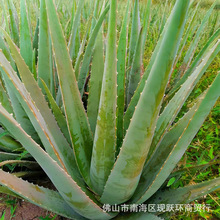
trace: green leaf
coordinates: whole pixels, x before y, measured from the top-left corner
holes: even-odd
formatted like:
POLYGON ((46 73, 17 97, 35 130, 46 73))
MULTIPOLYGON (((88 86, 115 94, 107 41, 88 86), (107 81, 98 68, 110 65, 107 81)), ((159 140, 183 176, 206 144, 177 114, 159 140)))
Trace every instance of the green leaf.
POLYGON ((57 69, 60 85, 63 101, 64 108, 68 127, 71 139, 75 154, 76 161, 80 171, 86 183, 90 186, 90 178, 89 174, 91 157, 92 151, 92 144, 93 140, 89 124, 78 89, 74 72, 67 48, 64 36, 62 30, 55 8, 53 1, 46 1, 48 20, 49 18, 49 25, 55 57, 57 69))
POLYGON ((32 72, 35 80, 37 80, 37 76, 36 63, 36 51, 34 48, 33 53, 32 66, 32 72))
POLYGON ((95 131, 98 113, 102 84, 104 68, 104 52, 103 37, 103 33, 101 29, 96 40, 96 44, 94 49, 92 63, 90 80, 89 85, 89 92, 87 109, 87 113, 90 124, 91 129, 94 135, 95 131))
POLYGON ((9 133, 1 128, 0 129, 0 149, 7 152, 14 152, 18 151, 22 149, 22 146, 9 135, 7 134, 9 133))
POLYGON ((169 18, 163 31, 154 51, 151 57, 151 59, 146 70, 145 71, 139 84, 128 106, 126 112, 124 116, 124 132, 125 134, 128 128, 132 117, 138 102, 143 91, 145 85, 150 73, 153 66, 157 57, 161 44, 165 36, 165 32, 166 33, 164 30, 166 30, 169 23, 169 18))
POLYGON ((3 106, 9 113, 13 113, 13 109, 12 108, 11 103, 7 94, 5 90, 1 81, 0 82, 0 102, 3 106))
POLYGON ((209 50, 205 57, 203 57, 203 59, 201 63, 196 67, 194 71, 189 77, 170 101, 165 108, 161 114, 158 119, 156 128, 150 151, 148 156, 149 158, 157 145, 163 137, 164 135, 170 127, 188 97, 205 72, 220 50, 220 41, 219 41, 211 48, 209 50))
MULTIPOLYGON (((128 67, 131 67, 133 63, 134 58, 137 44, 138 40, 140 27, 139 26, 139 21, 140 17, 139 12, 139 0, 135 0, 132 19, 132 24, 130 38, 129 54, 128 61, 128 67)), ((129 84, 130 74, 131 69, 130 68, 127 72, 126 79, 126 88, 127 88, 129 84)))
POLYGON ((80 71, 81 63, 83 60, 84 52, 87 39, 87 38, 91 24, 91 18, 90 18, 87 24, 86 31, 86 32, 84 36, 83 41, 81 43, 79 51, 77 57, 74 68, 75 72, 76 80, 78 80, 79 75, 80 71))
POLYGON ((173 96, 173 95, 186 80, 192 73, 195 69, 200 63, 204 58, 209 51, 210 49, 216 42, 219 38, 220 34, 220 29, 219 29, 213 34, 212 38, 211 36, 210 38, 202 49, 192 63, 189 68, 186 72, 182 77, 180 80, 178 80, 169 92, 166 98, 166 99, 170 100, 168 99, 173 96))
POLYGON ((33 49, 35 49, 36 53, 35 59, 35 63, 37 63, 38 59, 38 51, 39 37, 39 20, 38 18, 37 23, 34 34, 33 43, 33 49))
POLYGON ((45 0, 41 0, 40 4, 40 8, 39 35, 39 42, 38 61, 38 82, 39 86, 45 94, 45 92, 44 87, 40 79, 42 79, 46 84, 49 89, 49 90, 53 95, 53 81, 52 62, 52 51, 49 33, 46 8, 45 0))
POLYGON ((86 78, 88 74, 89 70, 89 67, 92 55, 96 40, 97 37, 102 24, 108 11, 109 11, 109 6, 107 6, 101 15, 95 26, 91 36, 90 38, 84 54, 84 58, 82 64, 79 76, 78 85, 81 96, 83 95, 85 83, 86 83, 86 78))
POLYGON ((55 120, 53 115, 46 102, 36 82, 25 63, 22 59, 15 46, 11 41, 8 35, 6 35, 11 48, 13 51, 15 60, 18 65, 18 68, 23 80, 24 85, 21 82, 16 73, 14 73, 10 65, 7 61, 5 57, 0 53, 0 63, 5 71, 5 78, 9 77, 8 78, 10 85, 26 112, 43 143, 45 148, 52 158, 56 160, 77 182, 82 183, 80 175, 77 168, 73 152, 60 130, 55 120))
POLYGON ((86 187, 80 188, 74 180, 69 176, 67 172, 66 172, 35 142, 28 136, 11 115, 8 114, 4 108, 0 104, 0 120, 1 122, 11 134, 12 132, 15 137, 34 158, 43 169, 59 192, 63 198, 76 212, 85 217, 94 219, 94 218, 102 220, 109 219, 114 216, 109 213, 104 213, 97 203, 93 195, 86 187))
MULTIPOLYGON (((175 60, 174 68, 175 68, 177 63, 181 57, 182 55, 183 50, 185 47, 187 40, 188 39, 190 34, 191 34, 192 28, 194 24, 195 19, 197 18, 197 14, 199 10, 199 6, 201 2, 201 0, 197 3, 197 4, 194 10, 194 7, 193 10, 194 11, 191 19, 188 26, 182 41, 181 44, 181 46, 178 52, 178 54, 175 60)), ((179 78, 178 76, 177 78, 179 78)))
POLYGON ((2 9, 3 13, 4 19, 6 27, 6 30, 9 34, 10 32, 8 18, 5 5, 5 1, 3 0, 1 0, 1 4, 3 11, 2 9))
MULTIPOLYGON (((15 159, 19 158, 20 154, 11 153, 1 152, 0 153, 0 162, 10 160, 17 160, 15 159)), ((27 155, 25 158, 28 159, 26 158, 30 158, 30 155, 27 155)))
MULTIPOLYGON (((167 133, 160 145, 157 149, 154 154, 157 157, 153 157, 146 165, 144 170, 139 184, 132 200, 134 202, 144 202, 154 194, 159 188, 169 175, 184 153, 201 126, 220 95, 220 89, 219 85, 220 81, 220 75, 219 73, 209 89, 202 94, 201 99, 197 104, 200 106, 195 107, 194 114, 189 121, 187 125, 182 127, 182 134, 180 130, 176 129, 176 126, 167 133), (143 194, 144 190, 146 192, 143 194), (160 160, 157 159, 160 158, 160 160)), ((182 120, 181 119, 182 123, 186 123, 187 121, 182 120)), ((180 127, 182 126, 180 122, 180 127)))
POLYGON ((10 31, 13 40, 18 47, 19 44, 19 33, 17 24, 16 20, 18 21, 17 17, 17 13, 15 9, 15 7, 12 0, 7 0, 7 4, 9 12, 10 22, 10 27, 11 33, 10 31))
POLYGON ((163 31, 166 19, 166 12, 168 5, 168 0, 166 0, 164 5, 163 6, 163 14, 161 18, 159 30, 159 38, 160 36, 163 31))
POLYGON ((157 177, 158 170, 162 169, 162 165, 166 159, 169 155, 181 135, 182 134, 189 123, 191 118, 193 117, 201 102, 201 99, 198 99, 198 100, 194 105, 171 129, 163 138, 159 145, 156 149, 149 161, 146 164, 143 170, 140 181, 135 193, 134 194, 132 200, 136 201, 143 196, 143 191, 145 191, 145 187, 149 185, 153 182, 153 179, 157 177), (160 158, 159 162, 158 163, 158 158, 160 158), (151 178, 148 177, 150 176, 151 178))
POLYGON ((96 24, 96 20, 98 19, 98 15, 99 9, 100 0, 95 0, 94 13, 93 14, 91 27, 90 34, 91 35, 94 28, 96 24))
POLYGON ((51 211, 55 213, 71 219, 85 219, 75 212, 65 201, 60 195, 58 192, 41 187, 30 183, 3 171, 0 168, 0 182, 1 184, 9 189, 9 194, 12 194, 11 193, 28 200, 30 202, 47 210, 51 211))
POLYGON ((133 96, 136 89, 141 78, 142 59, 142 52, 143 34, 143 29, 141 29, 139 36, 138 42, 137 43, 136 50, 134 56, 134 58, 131 69, 129 76, 129 81, 127 93, 127 104, 129 104, 132 97, 133 96))
POLYGON ((169 190, 159 191, 151 198, 146 202, 149 204, 184 204, 182 203, 188 204, 193 201, 202 197, 220 188, 220 178, 216 178, 211 180, 196 184, 183 187, 176 189, 169 190))
POLYGON ((176 179, 177 178, 173 177, 168 181, 167 186, 167 187, 171 186, 176 180, 176 179))
MULTIPOLYGON (((32 136, 34 140, 38 142, 39 140, 38 136, 26 113, 16 95, 15 92, 11 86, 10 81, 5 75, 4 68, 3 70, 1 66, 0 69, 2 73, 2 78, 4 82, 8 96, 9 96, 12 106, 15 118, 26 132, 31 136, 32 136)), ((2 53, 0 50, 0 57, 1 55, 0 62, 0 67, 2 64, 2 60, 6 59, 2 53), (3 57, 1 56, 3 55, 3 57)), ((13 71, 12 67, 11 70, 12 71, 13 71)))
POLYGON ((103 78, 101 94, 97 122, 94 139, 93 150, 90 173, 91 175, 91 179, 94 189, 100 194, 102 193, 104 186, 112 168, 115 160, 116 140, 116 106, 117 84, 117 62, 116 58, 117 54, 116 49, 116 40, 117 36, 116 32, 117 24, 117 1, 111 0, 110 3, 110 13, 108 31, 108 35, 106 56, 104 73, 103 78))
POLYGON ((76 39, 77 31, 79 27, 80 17, 81 11, 84 5, 85 0, 82 0, 78 1, 78 3, 77 8, 73 23, 72 28, 71 34, 69 42, 69 49, 70 57, 72 60, 75 52, 76 39))
POLYGON ((16 165, 16 166, 30 168, 28 169, 35 170, 33 169, 38 169, 40 168, 39 164, 34 161, 23 160, 19 160, 15 159, 17 160, 7 160, 0 163, 0 167, 7 165, 17 164, 16 165))
POLYGON ((189 1, 178 0, 171 14, 171 18, 168 25, 163 39, 158 54, 143 92, 133 116, 132 121, 124 139, 124 141, 117 159, 106 184, 101 200, 103 203, 116 204, 121 203, 128 200, 133 194, 138 184, 143 167, 149 150, 161 104, 167 83, 169 79, 173 64, 182 34, 185 23, 186 14, 188 9, 189 1))
POLYGON ((205 27, 209 18, 210 17, 215 6, 217 2, 217 0, 216 0, 206 14, 203 19, 200 25, 192 42, 188 50, 187 51, 181 66, 180 70, 178 74, 181 75, 183 74, 188 67, 192 59, 195 52, 195 50, 201 37, 201 33, 202 34, 205 27))
POLYGON ((131 2, 130 0, 127 2, 127 6, 125 15, 121 30, 121 32, 118 45, 117 58, 118 59, 117 66, 117 73, 118 71, 117 78, 117 116, 116 120, 117 128, 117 150, 116 154, 120 153, 119 152, 119 149, 122 143, 124 135, 123 126, 124 122, 123 118, 124 118, 125 98, 125 89, 126 65, 127 45, 127 41, 128 29, 127 25, 128 25, 129 10, 131 2))
POLYGON ((6 57, 7 59, 11 64, 11 66, 12 66, 14 70, 16 70, 16 66, 9 50, 5 43, 4 38, 3 40, 2 36, 0 36, 0 48, 6 57))
POLYGON ((20 52, 23 58, 30 70, 31 72, 32 70, 32 61, 33 57, 32 46, 31 36, 29 27, 28 18, 27 8, 26 4, 26 0, 20 0, 20 38, 20 52))
POLYGON ((148 31, 150 20, 151 8, 152 0, 148 0, 146 6, 144 18, 143 31, 142 46, 141 45, 142 49, 142 54, 144 54, 145 46, 147 38, 148 31))
POLYGON ((46 91, 47 97, 48 99, 52 110, 56 120, 61 130, 68 141, 70 143, 71 143, 71 139, 70 138, 68 129, 66 119, 62 112, 58 106, 52 95, 49 90, 49 89, 46 84, 43 80, 41 80, 44 87, 45 93, 46 91))

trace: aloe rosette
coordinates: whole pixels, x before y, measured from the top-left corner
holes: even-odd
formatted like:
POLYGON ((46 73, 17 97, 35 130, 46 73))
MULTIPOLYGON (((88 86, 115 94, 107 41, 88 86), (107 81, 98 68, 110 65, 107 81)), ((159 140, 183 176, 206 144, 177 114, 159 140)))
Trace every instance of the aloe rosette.
MULTIPOLYGON (((20 0, 21 12, 19 20, 12 0, 7 0, 10 21, 6 20, 5 30, 1 28, 0 45, 0 125, 0 181, 0 192, 25 199, 41 207, 71 219, 161 219, 160 212, 122 213, 104 209, 107 205, 155 204, 188 203, 220 187, 220 178, 176 189, 165 189, 164 185, 218 99, 220 94, 220 76, 218 72, 212 83, 193 103, 192 107, 176 122, 177 117, 187 99, 220 50, 220 30, 216 30, 195 58, 193 59, 197 43, 215 5, 208 11, 183 62, 184 68, 177 74, 173 84, 169 83, 195 18, 196 10, 191 19, 189 13, 191 9, 190 0, 176 0, 166 24, 163 16, 159 32, 159 39, 146 69, 142 73, 144 51, 150 20, 151 0, 148 0, 145 9, 143 26, 138 1, 128 1, 120 32, 117 35, 118 15, 118 0, 104 1, 96 0, 94 10, 90 10, 86 1, 74 2, 68 44, 54 2, 50 0, 40 0, 39 18, 33 39, 30 29, 28 10, 25 0, 20 0), (55 188, 55 190, 36 185, 24 180, 45 173, 55 188), (11 164, 24 168, 25 172, 6 172, 5 166, 11 164), (87 30, 81 33, 80 26, 81 17, 88 20, 87 30), (130 45, 128 45, 129 19, 132 8, 130 45), (81 46, 78 45, 79 33, 84 34, 81 46), (190 22, 185 32, 185 27, 189 18, 190 22), (90 19, 88 13, 94 13, 90 19), (107 34, 103 34, 107 26, 107 34), (74 54, 78 48, 78 55, 74 54)), ((7 17, 6 6, 3 13, 7 17)))

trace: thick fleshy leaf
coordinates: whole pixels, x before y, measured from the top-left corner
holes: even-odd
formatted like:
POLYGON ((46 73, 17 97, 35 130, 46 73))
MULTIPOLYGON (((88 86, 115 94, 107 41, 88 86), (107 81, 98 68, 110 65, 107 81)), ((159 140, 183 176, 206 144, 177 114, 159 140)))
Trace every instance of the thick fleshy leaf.
POLYGON ((91 35, 94 28, 96 24, 97 18, 98 20, 98 16, 99 8, 100 0, 95 0, 94 12, 93 15, 91 27, 90 34, 91 35))
POLYGON ((0 149, 5 151, 6 152, 16 152, 22 149, 22 146, 9 135, 7 131, 6 131, 1 128, 0 129, 0 149))
POLYGON ((127 93, 127 104, 129 104, 132 97, 133 96, 136 89, 141 78, 142 60, 142 52, 143 34, 143 29, 141 29, 139 36, 139 38, 136 46, 136 50, 134 56, 134 58, 131 69, 129 76, 129 81, 127 93))
POLYGON ((208 20, 211 15, 214 8, 217 2, 218 1, 215 1, 204 17, 199 27, 191 44, 185 56, 180 69, 179 74, 178 72, 177 77, 182 76, 182 75, 186 70, 188 68, 193 57, 197 46, 202 34, 204 29, 206 26, 208 20))
POLYGON ((11 32, 10 32, 13 40, 17 46, 18 44, 19 46, 19 33, 17 24, 18 20, 17 13, 15 9, 15 7, 12 0, 5 0, 7 1, 8 11, 9 9, 10 24, 10 28, 11 32))
POLYGON ((172 97, 173 95, 192 73, 195 69, 200 63, 205 56, 213 45, 213 43, 214 45, 219 38, 220 34, 220 29, 218 29, 210 38, 202 49, 196 57, 192 63, 189 68, 186 72, 182 77, 182 78, 178 80, 172 88, 167 95, 168 96, 164 99, 166 100, 172 97))
POLYGON ((8 96, 6 91, 5 90, 1 81, 0 82, 0 102, 9 113, 13 113, 13 109, 12 108, 11 103, 8 96))
POLYGON ((16 70, 16 66, 9 50, 5 43, 4 38, 3 40, 2 36, 0 36, 0 48, 8 60, 11 64, 11 66, 12 66, 14 70, 16 70))
MULTIPOLYGON (((129 54, 128 61, 128 67, 131 67, 133 63, 134 58, 137 44, 138 40, 140 27, 139 26, 139 21, 140 17, 139 12, 139 0, 135 0, 133 12, 132 19, 132 24, 130 38, 129 54)), ((128 69, 126 77, 126 88, 127 88, 129 84, 130 74, 131 69, 128 69)))
POLYGON ((156 59, 141 96, 134 114, 129 128, 127 132, 119 154, 112 171, 107 181, 101 200, 103 202, 112 204, 125 202, 132 196, 137 186, 150 147, 156 124, 157 119, 167 83, 169 79, 173 63, 183 31, 186 16, 188 9, 189 1, 178 0, 175 5, 173 10, 163 39, 156 59), (138 146, 138 150, 137 152, 136 146, 138 146))
MULTIPOLYGON (((165 36, 165 31, 163 31, 159 40, 158 41, 154 51, 151 57, 151 59, 147 67, 135 92, 128 106, 124 116, 124 132, 125 134, 128 128, 132 117, 138 102, 143 91, 145 85, 150 73, 156 59, 161 45, 161 43, 165 36)), ((170 16, 165 26, 164 30, 166 30, 168 25, 170 22, 170 16)))
POLYGON ((6 26, 6 30, 9 34, 10 33, 9 22, 8 23, 8 18, 5 5, 5 0, 1 0, 1 5, 3 13, 5 25, 6 26))
POLYGON ((52 95, 49 90, 49 89, 44 81, 42 79, 42 83, 48 99, 52 110, 55 118, 61 130, 68 141, 70 144, 71 142, 71 141, 68 130, 66 119, 61 110, 58 106, 52 95))
POLYGON ((76 79, 77 81, 80 73, 81 62, 83 61, 84 52, 87 39, 87 38, 91 24, 91 19, 90 19, 87 24, 86 32, 84 36, 83 41, 81 43, 80 47, 76 60, 74 68, 75 72, 76 79))
POLYGON ((6 187, 12 192, 21 197, 28 200, 30 202, 45 209, 68 218, 78 220, 85 219, 75 212, 65 201, 59 194, 58 192, 41 187, 30 183, 3 171, 0 168, 0 184, 1 184, 6 187))
MULTIPOLYGON (((5 76, 4 70, 1 66, 0 68, 1 74, 3 76, 1 76, 4 82, 5 87, 8 95, 10 99, 14 114, 14 116, 19 123, 26 132, 30 135, 31 135, 34 140, 38 142, 39 140, 38 136, 26 113, 17 97, 16 96, 15 91, 13 91, 13 87, 11 87, 10 82, 10 80, 6 77, 5 76)), ((3 56, 7 62, 8 62, 4 56, 1 51, 0 52, 0 56, 2 57, 3 56)), ((2 62, 0 59, 0 64, 2 64, 2 62)), ((13 68, 12 71, 14 71, 13 68)))
POLYGON ((52 41, 55 57, 57 69, 60 85, 63 101, 63 103, 69 131, 73 147, 74 148, 76 161, 80 171, 87 184, 90 185, 90 178, 89 174, 91 157, 92 151, 92 144, 93 140, 91 131, 87 117, 81 99, 77 85, 75 76, 74 71, 72 67, 72 63, 67 49, 65 40, 59 20, 56 11, 53 1, 46 1, 48 20, 49 18, 49 27, 51 34, 52 41))
POLYGON ((195 112, 198 108, 201 103, 201 99, 198 99, 198 100, 194 106, 185 114, 183 118, 180 119, 164 137, 156 150, 151 158, 145 166, 143 170, 141 178, 138 186, 135 193, 132 198, 132 200, 137 201, 134 199, 141 197, 143 193, 143 187, 153 180, 151 179, 153 178, 148 178, 149 176, 154 177, 155 177, 157 173, 156 171, 161 168, 164 161, 168 156, 172 150, 172 149, 176 143, 186 127, 193 116, 194 116, 195 112), (158 158, 160 158, 159 162, 155 162, 158 161, 158 158))
POLYGON ((39 86, 43 91, 45 93, 44 87, 42 84, 41 79, 44 81, 49 89, 49 90, 53 95, 53 81, 52 62, 52 54, 51 43, 49 37, 49 33, 46 8, 45 0, 41 0, 40 5, 40 12, 39 31, 39 42, 38 61, 38 82, 39 86))
POLYGON ((202 62, 196 68, 186 81, 181 87, 175 95, 170 101, 168 105, 167 105, 158 119, 156 128, 153 139, 151 147, 148 158, 151 155, 158 144, 159 140, 161 140, 166 132, 170 127, 179 112, 186 100, 209 66, 220 50, 220 41, 218 41, 208 52, 208 54, 204 57, 202 62))
POLYGON ((144 170, 138 187, 131 201, 141 203, 145 201, 151 197, 160 187, 175 167, 178 162, 181 158, 190 143, 198 131, 201 126, 220 95, 220 89, 219 85, 220 81, 220 75, 219 73, 209 89, 203 94, 199 106, 195 109, 194 114, 186 126, 183 127, 183 131, 178 136, 175 127, 165 136, 160 145, 157 149, 154 154, 155 155, 146 165, 144 170), (168 148, 169 150, 164 150, 168 148))
POLYGON ((82 0, 78 1, 78 3, 76 13, 74 17, 74 21, 73 22, 71 34, 69 42, 69 47, 70 57, 72 60, 75 53, 76 37, 78 28, 79 28, 80 17, 82 8, 83 8, 85 0, 82 0))
MULTIPOLYGON (((22 106, 24 108, 43 143, 47 151, 55 160, 61 164, 64 169, 68 171, 71 176, 78 182, 82 182, 75 161, 73 152, 60 130, 37 84, 37 83, 30 72, 28 68, 25 64, 24 60, 22 60, 20 55, 14 46, 14 44, 10 44, 11 47, 14 53, 15 60, 17 61, 21 76, 26 87, 22 84, 16 73, 14 73, 12 68, 4 56, 0 52, 0 63, 4 69, 5 73, 5 78, 7 78, 10 86, 14 91, 22 106), (29 90, 30 94, 26 91, 29 90)), ((12 43, 9 38, 8 39, 9 42, 12 43)))
POLYGON ((163 31, 166 21, 166 13, 168 6, 168 0, 166 0, 164 6, 163 4, 163 8, 162 11, 163 9, 163 14, 161 18, 159 30, 159 38, 160 36, 163 31))
MULTIPOLYGON (((35 61, 36 64, 38 60, 38 54, 39 40, 39 20, 38 18, 37 22, 34 34, 33 41, 33 48, 36 52, 35 61)), ((34 60, 34 57, 33 58, 34 60)))
POLYGON ((87 113, 90 124, 91 129, 94 135, 95 131, 98 113, 102 84, 104 68, 104 53, 103 36, 103 32, 101 28, 96 40, 96 44, 94 49, 92 61, 91 73, 89 85, 89 92, 87 109, 87 113))
POLYGON ((1 186, 0 184, 0 193, 9 195, 10 196, 17 197, 21 199, 23 197, 20 197, 16 194, 14 193, 6 187, 5 186, 1 186))
POLYGON ((82 64, 80 71, 78 83, 78 85, 81 96, 83 95, 85 83, 86 83, 86 78, 88 74, 89 70, 89 67, 92 55, 96 40, 97 37, 102 24, 105 18, 107 13, 109 10, 109 6, 107 6, 101 15, 95 26, 86 48, 82 64))
POLYGON ((91 162, 91 168, 90 172, 91 176, 91 180, 95 190, 100 194, 103 192, 104 186, 112 168, 115 160, 116 140, 116 113, 117 77, 117 62, 116 44, 117 12, 117 1, 111 0, 110 3, 110 13, 108 31, 108 35, 106 56, 104 73, 103 78, 101 94, 97 122, 94 139, 92 159, 91 162))
POLYGON ((148 0, 146 5, 146 9, 145 9, 146 11, 144 17, 143 31, 142 46, 142 54, 144 54, 145 46, 147 38, 148 30, 149 25, 150 21, 151 8, 152 0, 148 0))
POLYGON ((161 191, 159 191, 152 197, 147 201, 147 203, 152 204, 188 204, 193 201, 202 197, 220 188, 220 178, 216 178, 211 180, 196 184, 183 187, 177 189, 173 189, 161 191))
POLYGON ((116 154, 120 153, 119 152, 119 149, 121 145, 123 140, 124 134, 123 130, 124 126, 123 127, 124 122, 123 117, 124 119, 125 98, 125 94, 126 66, 127 45, 128 26, 128 21, 130 4, 130 0, 127 2, 127 6, 125 15, 122 27, 118 45, 117 57, 118 61, 117 62, 117 73, 118 71, 117 78, 117 116, 116 120, 117 128, 117 150, 116 154))
POLYGON ((22 56, 30 70, 31 72, 32 70, 32 61, 33 57, 32 46, 31 35, 29 27, 28 18, 27 8, 26 4, 26 0, 20 0, 20 52, 22 56))
POLYGON ((181 46, 178 52, 178 54, 175 60, 174 68, 175 68, 177 63, 182 55, 183 50, 185 47, 187 40, 188 39, 193 27, 195 19, 196 19, 198 11, 199 11, 199 7, 201 0, 197 3, 197 5, 195 9, 193 9, 194 11, 191 19, 186 31, 182 41, 181 44, 181 46))
POLYGON ((34 158, 43 169, 59 192, 65 201, 78 213, 83 216, 87 218, 98 219, 103 220, 112 218, 111 214, 104 213, 97 203, 92 193, 86 188, 81 189, 77 184, 51 157, 35 142, 24 131, 11 115, 8 114, 4 108, 0 104, 0 120, 1 122, 11 134, 12 132, 15 137, 34 158))

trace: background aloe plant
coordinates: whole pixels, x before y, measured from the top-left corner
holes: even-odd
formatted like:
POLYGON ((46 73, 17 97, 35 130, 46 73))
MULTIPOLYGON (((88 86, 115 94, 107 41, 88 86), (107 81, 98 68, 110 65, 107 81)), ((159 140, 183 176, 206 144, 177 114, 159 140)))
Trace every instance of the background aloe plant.
POLYGON ((188 203, 219 188, 220 184, 219 178, 194 185, 171 190, 166 190, 163 184, 172 176, 172 172, 201 126, 220 95, 220 74, 216 72, 216 77, 208 88, 194 100, 190 109, 178 120, 178 115, 189 96, 220 50, 219 31, 215 26, 210 33, 210 38, 201 48, 199 53, 195 55, 197 44, 215 6, 216 2, 209 9, 195 32, 195 36, 183 60, 179 60, 192 28, 198 8, 194 12, 189 0, 177 0, 174 6, 167 1, 157 35, 157 43, 145 71, 143 71, 143 62, 152 4, 149 0, 142 11, 138 0, 120 3, 116 0, 104 1, 96 0, 92 11, 87 1, 74 1, 72 16, 67 24, 71 34, 65 37, 66 29, 62 27, 54 2, 50 0, 41 0, 38 20, 33 34, 29 17, 30 7, 25 0, 20 1, 20 18, 12 0, 6 0, 9 17, 8 23, 6 7, 3 11, 5 18, 5 28, 1 28, 0 47, 0 68, 1 72, 0 89, 0 121, 1 125, 0 172, 0 192, 18 196, 51 211, 72 219, 121 219, 125 218, 138 219, 158 219, 159 212, 154 215, 147 213, 124 213, 105 212, 102 208, 103 204, 153 204, 188 203), (41 187, 22 180, 45 172, 56 190, 41 187), (87 21, 86 30, 79 35, 81 17, 87 21), (121 22, 117 10, 123 3, 126 9, 121 22), (12 174, 6 172, 8 164, 13 165, 12 174), (25 172, 15 172, 16 166, 24 168, 25 172), (117 24, 120 20, 121 30, 117 35, 117 24), (166 22, 166 9, 171 12, 166 22), (131 19, 131 30, 127 27, 131 19), (182 67, 176 68, 180 62, 182 67))

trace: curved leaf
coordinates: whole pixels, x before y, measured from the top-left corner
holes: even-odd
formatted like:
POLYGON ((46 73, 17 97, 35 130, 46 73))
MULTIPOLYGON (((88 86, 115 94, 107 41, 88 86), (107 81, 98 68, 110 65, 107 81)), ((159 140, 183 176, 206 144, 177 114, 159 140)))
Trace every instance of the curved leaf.
POLYGON ((83 60, 82 65, 80 71, 78 83, 78 85, 81 96, 83 95, 84 89, 85 84, 87 75, 88 75, 90 62, 91 60, 92 55, 96 40, 97 37, 102 24, 105 18, 105 17, 109 10, 109 6, 107 6, 101 15, 95 26, 85 51, 83 60))
POLYGON ((117 97, 117 116, 116 120, 117 128, 117 150, 116 154, 118 154, 123 140, 124 134, 123 130, 124 126, 123 127, 124 121, 124 117, 125 99, 125 95, 126 65, 127 44, 128 27, 128 23, 129 11, 131 1, 129 0, 127 3, 126 13, 124 19, 121 30, 121 32, 118 45, 117 58, 118 59, 117 64, 117 97))
POLYGON ((96 44, 94 49, 92 63, 90 80, 89 85, 89 92, 87 109, 87 113, 90 124, 91 129, 94 135, 95 131, 98 113, 102 84, 104 68, 104 52, 103 37, 103 33, 101 28, 98 35, 96 40, 96 44))
POLYGON ((33 57, 32 46, 31 36, 29 28, 28 17, 26 2, 26 0, 20 0, 20 52, 28 67, 29 67, 30 71, 32 71, 32 61, 33 57))
POLYGON ((97 122, 94 139, 92 159, 91 162, 91 168, 90 172, 91 176, 91 180, 95 190, 100 194, 102 193, 104 186, 109 175, 115 160, 116 128, 116 112, 117 78, 116 42, 117 12, 117 1, 111 0, 110 5, 110 12, 108 32, 108 36, 106 56, 104 73, 103 78, 101 94, 97 122))
POLYGON ((74 159, 74 155, 72 150, 63 135, 59 129, 55 120, 36 82, 25 63, 22 59, 20 55, 14 45, 8 37, 8 40, 13 51, 15 59, 21 74, 26 87, 21 82, 16 73, 14 73, 12 68, 4 56, 0 52, 0 63, 4 69, 5 73, 5 78, 7 78, 10 86, 13 90, 29 117, 48 153, 67 170, 71 175, 78 183, 82 182, 74 159), (30 91, 30 94, 27 92, 30 91))
POLYGON ((89 173, 90 165, 92 150, 92 144, 93 140, 88 120, 80 96, 76 81, 75 75, 66 45, 65 39, 62 30, 56 11, 53 1, 46 1, 48 20, 49 18, 49 25, 55 57, 60 85, 62 96, 65 113, 68 127, 71 139, 75 154, 76 161, 80 171, 86 183, 90 186, 90 178, 89 173))
POLYGON ((10 133, 13 133, 14 136, 35 159, 45 172, 51 180, 65 201, 78 213, 83 216, 87 218, 94 218, 102 220, 108 219, 112 218, 111 214, 104 213, 97 203, 93 195, 87 188, 81 189, 73 179, 50 157, 48 155, 40 146, 33 141, 30 136, 28 136, 11 115, 10 116, 0 104, 0 119, 1 123, 5 126, 10 133))
POLYGON ((185 20, 188 9, 189 1, 178 0, 171 14, 171 18, 168 25, 156 59, 147 82, 144 88, 144 90, 133 116, 132 121, 126 135, 121 149, 112 171, 107 181, 101 200, 103 203, 116 204, 121 203, 129 199, 133 194, 137 186, 150 146, 155 128, 158 115, 165 90, 171 72, 174 59, 176 55, 183 30, 185 24, 185 20))
POLYGON ((71 34, 69 42, 69 49, 70 57, 72 60, 75 52, 75 44, 77 32, 79 25, 80 20, 80 16, 85 0, 82 0, 78 1, 78 3, 77 8, 73 23, 72 28, 71 34))
POLYGON ((220 178, 216 178, 211 180, 196 184, 183 187, 176 189, 167 190, 163 191, 159 191, 147 201, 147 203, 152 204, 178 204, 189 203, 206 195, 207 194, 220 188, 220 178))
POLYGON ((163 137, 166 132, 170 127, 179 112, 186 100, 209 66, 220 50, 220 41, 219 41, 211 48, 210 49, 207 54, 199 65, 198 65, 194 71, 189 77, 170 101, 161 114, 158 119, 151 148, 148 156, 149 158, 152 152, 153 152, 157 145, 163 137))
POLYGON ((209 89, 204 93, 201 103, 195 111, 194 115, 189 121, 182 134, 175 137, 175 126, 167 135, 167 137, 170 135, 174 138, 169 138, 164 137, 163 141, 161 143, 161 147, 159 147, 155 153, 155 155, 163 155, 158 163, 158 157, 153 157, 146 166, 139 184, 137 191, 134 195, 132 201, 139 202, 144 202, 154 194, 160 187, 175 167, 175 166, 181 158, 190 143, 200 128, 211 109, 214 105, 220 95, 220 89, 219 85, 220 81, 220 75, 219 73, 209 89), (171 147, 171 152, 167 151, 164 155, 163 153, 166 147, 171 147), (150 167, 155 169, 155 173, 150 171, 150 167), (176 142, 174 141, 176 137, 176 142), (146 192, 143 194, 144 190, 146 192), (173 143, 169 142, 173 141, 173 143), (165 142, 168 141, 168 143, 165 142))
POLYGON ((41 0, 40 3, 40 11, 39 30, 39 42, 38 61, 38 82, 39 86, 43 91, 45 94, 45 90, 40 79, 43 79, 49 89, 49 90, 53 95, 53 80, 52 63, 51 58, 52 60, 52 52, 50 39, 49 32, 47 17, 46 6, 45 0, 41 0))
POLYGON ((9 194, 11 194, 10 192, 12 192, 21 197, 36 205, 53 212, 55 213, 71 219, 82 220, 80 219, 85 219, 75 212, 63 199, 59 194, 58 192, 41 187, 38 186, 30 183, 3 171, 0 168, 0 183, 9 189, 10 191, 9 194))

